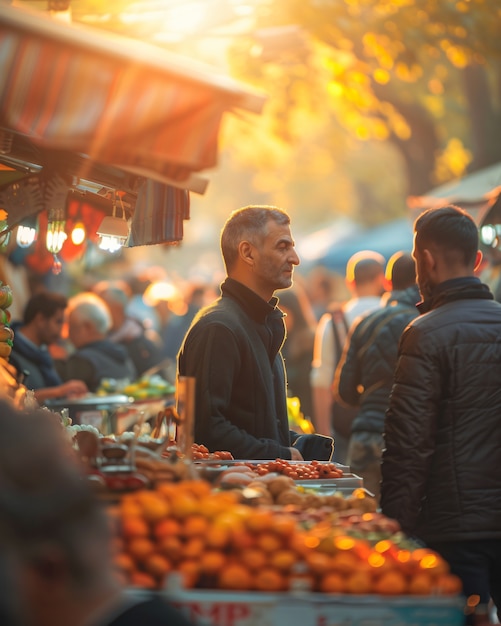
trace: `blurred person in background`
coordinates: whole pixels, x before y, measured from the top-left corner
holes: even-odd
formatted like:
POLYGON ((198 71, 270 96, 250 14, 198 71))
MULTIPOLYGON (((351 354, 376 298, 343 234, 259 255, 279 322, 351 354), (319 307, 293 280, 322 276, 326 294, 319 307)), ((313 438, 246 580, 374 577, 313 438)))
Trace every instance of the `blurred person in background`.
POLYGON ((112 326, 112 318, 108 306, 100 297, 93 293, 87 292, 77 295, 70 299, 65 313, 68 329, 68 338, 74 349, 73 353, 64 361, 57 361, 57 368, 63 380, 76 379, 83 380, 91 392, 95 392, 104 378, 133 381, 137 378, 137 371, 125 347, 119 343, 115 343, 108 338, 108 334, 112 326))
POLYGON ((170 322, 166 327, 162 337, 164 344, 164 352, 165 356, 171 359, 176 359, 184 338, 195 316, 205 303, 206 289, 206 285, 194 284, 188 284, 184 291, 184 310, 180 310, 171 317, 170 322))
POLYGON ((127 304, 126 311, 127 315, 142 320, 146 327, 158 332, 160 328, 160 321, 154 307, 144 301, 144 294, 147 288, 155 281, 150 272, 145 270, 135 274, 130 275, 125 278, 130 290, 130 298, 127 304))
POLYGON ((338 300, 343 301, 345 293, 339 294, 340 290, 344 292, 344 287, 342 277, 332 272, 325 267, 318 266, 309 271, 304 286, 311 304, 316 320, 319 321, 329 308, 333 301, 338 300))
MULTIPOLYGON (((417 280, 422 300, 418 305, 420 315, 407 326, 401 337, 389 407, 386 414, 382 467, 381 508, 384 514, 397 520, 405 533, 420 540, 448 561, 452 572, 462 580, 464 597, 471 597, 470 610, 477 606, 486 610, 491 596, 497 607, 497 616, 501 617, 501 418, 501 304, 495 301, 492 292, 474 273, 481 260, 477 227, 473 218, 464 210, 451 205, 425 211, 415 220, 413 256, 416 262, 417 280)), ((481 616, 467 615, 467 624, 480 623, 481 616)))
POLYGON ((291 288, 280 293, 279 304, 280 308, 286 315, 285 320, 287 335, 282 351, 286 366, 288 395, 299 398, 302 413, 314 422, 310 377, 313 355, 313 350, 316 322, 314 313, 304 288, 297 281, 291 288))
POLYGON ((183 295, 179 288, 173 283, 162 279, 161 281, 153 282, 146 288, 143 299, 146 304, 154 309, 159 323, 158 333, 162 344, 162 359, 164 362, 164 370, 166 377, 169 381, 174 381, 176 376, 176 363, 177 351, 172 351, 172 341, 169 339, 172 326, 175 326, 175 319, 180 316, 176 312, 184 312, 185 306, 183 295))
POLYGON ((163 348, 162 341, 157 332, 152 329, 147 329, 140 320, 127 313, 127 307, 131 294, 129 287, 125 281, 119 280, 115 281, 99 281, 91 290, 104 300, 108 306, 112 319, 112 326, 107 337, 114 342, 124 346, 135 366, 138 376, 142 375, 145 371, 161 363, 163 356, 162 352, 163 348))
POLYGON ((415 262, 410 253, 398 252, 390 258, 386 267, 386 276, 388 292, 383 295, 384 306, 362 317, 361 321, 354 323, 346 341, 344 351, 336 371, 334 387, 341 401, 358 409, 352 424, 347 456, 347 463, 353 472, 363 478, 365 488, 372 492, 379 503, 382 452, 384 445, 383 438, 385 415, 389 402, 400 337, 407 324, 419 314, 416 305, 420 298, 416 280, 415 262))
POLYGON ((34 391, 35 398, 39 404, 43 404, 46 400, 65 397, 72 398, 84 395, 89 391, 84 381, 71 377, 64 382, 57 370, 52 356, 48 348, 60 340, 64 321, 64 314, 68 301, 66 297, 57 293, 41 291, 29 299, 25 308, 22 321, 14 321, 11 326, 14 333, 13 347, 9 359, 11 363, 21 375, 22 383, 29 389, 34 391))
POLYGON ((0 400, 0 484, 0 548, 9 568, 8 586, 1 586, 0 618, 2 626, 133 626, 141 624, 149 626, 190 626, 188 620, 158 595, 142 592, 129 593, 121 587, 113 563, 112 525, 103 505, 97 500, 75 456, 56 415, 43 410, 21 412, 0 400), (2 611, 7 614, 9 621, 3 619, 2 611), (22 441, 22 455, 18 448, 22 441))
POLYGON ((334 392, 333 387, 335 371, 343 350, 348 330, 354 321, 361 315, 369 312, 381 306, 381 297, 385 289, 385 259, 381 254, 368 250, 355 253, 349 260, 346 269, 345 281, 352 297, 344 303, 333 303, 327 313, 322 316, 316 328, 311 380, 316 432, 329 436, 334 434, 335 444, 334 460, 342 464, 346 463, 348 440, 351 433, 351 422, 355 414, 353 410, 347 408, 334 401, 334 392))

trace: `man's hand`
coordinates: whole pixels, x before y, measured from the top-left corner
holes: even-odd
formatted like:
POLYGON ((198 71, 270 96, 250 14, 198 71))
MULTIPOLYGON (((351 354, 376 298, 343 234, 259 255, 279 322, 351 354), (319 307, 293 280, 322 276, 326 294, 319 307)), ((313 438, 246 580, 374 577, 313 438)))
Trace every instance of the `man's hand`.
POLYGON ((291 452, 291 460, 299 461, 303 461, 304 460, 299 450, 294 447, 290 447, 289 449, 291 452))
POLYGON ((80 380, 72 379, 63 384, 60 388, 61 392, 61 396, 71 398, 79 397, 84 395, 88 393, 88 389, 86 383, 80 380))

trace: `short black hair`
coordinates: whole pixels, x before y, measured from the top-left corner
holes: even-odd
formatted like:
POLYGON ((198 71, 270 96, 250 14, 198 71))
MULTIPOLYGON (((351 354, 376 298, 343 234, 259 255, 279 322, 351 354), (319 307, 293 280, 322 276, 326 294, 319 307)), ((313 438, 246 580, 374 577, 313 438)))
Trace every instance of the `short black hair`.
POLYGON ((397 290, 407 289, 416 283, 416 271, 415 262, 411 253, 400 251, 390 257, 386 269, 386 276, 387 280, 391 281, 392 289, 397 290))
POLYGON ((42 291, 32 296, 29 300, 24 310, 23 320, 24 324, 28 324, 32 322, 36 315, 40 313, 47 319, 55 315, 56 311, 63 310, 67 307, 68 300, 64 295, 54 292, 42 291))
POLYGON ((414 224, 415 240, 415 247, 420 250, 432 247, 439 249, 449 258, 451 263, 458 260, 466 267, 474 267, 479 244, 478 230, 475 222, 471 215, 461 208, 454 205, 447 205, 441 207, 428 209, 417 218, 414 224))

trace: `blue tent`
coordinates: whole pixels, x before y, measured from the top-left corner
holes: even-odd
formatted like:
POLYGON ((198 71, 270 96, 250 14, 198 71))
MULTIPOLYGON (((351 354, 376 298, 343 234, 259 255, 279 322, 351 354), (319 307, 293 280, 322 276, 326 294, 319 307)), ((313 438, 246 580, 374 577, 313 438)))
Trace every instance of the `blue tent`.
POLYGON ((412 221, 407 218, 403 218, 385 223, 369 229, 363 227, 354 234, 350 234, 334 243, 330 249, 315 258, 311 258, 305 263, 310 268, 315 265, 322 265, 333 271, 344 275, 347 262, 352 255, 361 250, 371 250, 381 253, 387 261, 396 251, 412 252, 413 243, 413 230, 412 221))

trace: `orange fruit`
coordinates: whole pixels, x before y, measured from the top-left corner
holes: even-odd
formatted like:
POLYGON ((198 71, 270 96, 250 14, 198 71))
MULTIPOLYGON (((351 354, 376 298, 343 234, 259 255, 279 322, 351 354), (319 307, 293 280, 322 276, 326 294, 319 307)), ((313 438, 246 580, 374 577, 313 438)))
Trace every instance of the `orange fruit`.
POLYGON ((332 568, 332 557, 324 553, 312 551, 311 553, 307 555, 305 559, 308 566, 311 572, 315 574, 324 574, 332 568))
POLYGON ((286 538, 290 538, 296 533, 297 527, 296 521, 293 518, 286 515, 277 515, 274 520, 273 527, 273 531, 279 535, 286 538))
POLYGON ((241 551, 238 556, 238 561, 244 565, 244 566, 253 571, 260 570, 266 566, 268 561, 267 555, 260 549, 256 547, 250 547, 241 551))
POLYGON ((171 502, 171 513, 176 519, 183 520, 192 515, 198 513, 199 509, 199 503, 196 498, 188 494, 182 493, 176 496, 171 502))
POLYGON ((238 550, 240 550, 257 546, 256 536, 248 531, 244 529, 237 528, 232 531, 231 536, 231 544, 238 550))
POLYGON ((223 569, 226 564, 227 560, 225 555, 221 551, 217 550, 206 550, 202 555, 200 560, 200 564, 201 572, 205 574, 213 575, 219 573, 223 569))
POLYGON ((390 555, 386 554, 382 554, 376 551, 371 551, 368 556, 366 562, 371 571, 378 576, 385 572, 390 571, 394 569, 400 569, 401 567, 390 555))
POLYGON ((182 580, 183 584, 186 588, 191 588, 195 587, 199 577, 201 569, 199 560, 187 559, 179 563, 176 569, 181 575, 182 580))
POLYGON ((141 508, 137 501, 134 497, 130 497, 124 496, 119 506, 121 516, 126 516, 141 517, 141 508))
POLYGON ((337 571, 341 573, 348 574, 355 570, 359 565, 360 562, 356 555, 351 552, 347 551, 340 551, 331 558, 330 567, 332 570, 337 571))
POLYGON ((288 578, 275 569, 267 567, 261 571, 256 573, 254 584, 255 589, 262 591, 271 591, 269 592, 285 591, 288 587, 288 578))
POLYGON ((401 595, 407 593, 408 585, 405 577, 401 572, 394 570, 396 571, 391 571, 385 572, 375 580, 373 587, 374 592, 381 595, 401 595))
POLYGON ((439 554, 435 553, 431 553, 422 557, 419 562, 419 569, 421 570, 428 571, 434 576, 449 574, 450 572, 450 566, 439 554))
POLYGON ((329 572, 320 578, 319 591, 326 593, 343 593, 346 588, 345 577, 337 572, 329 572))
POLYGON ((203 498, 210 494, 212 489, 211 485, 208 481, 202 480, 184 480, 181 484, 183 491, 189 494, 198 498, 203 498))
POLYGON ((140 507, 141 507, 143 518, 152 523, 157 522, 167 517, 170 512, 170 506, 166 500, 157 493, 144 491, 137 494, 137 499, 140 507))
POLYGON ((283 549, 272 553, 269 559, 270 565, 274 568, 281 572, 289 572, 298 560, 296 553, 291 550, 283 549))
POLYGON ((443 574, 438 577, 435 581, 433 585, 434 591, 442 595, 454 595, 458 594, 462 592, 463 587, 461 579, 457 576, 452 574, 443 574))
POLYGON ((424 572, 418 572, 412 576, 409 582, 408 592, 413 595, 430 595, 433 590, 433 580, 428 572, 422 571, 424 572))
POLYGON ((185 519, 181 527, 181 532, 183 536, 188 537, 193 537, 197 536, 206 535, 209 528, 209 524, 206 518, 201 515, 192 515, 185 519))
POLYGON ((128 551, 132 558, 138 561, 142 561, 156 550, 155 546, 151 540, 147 538, 142 537, 138 537, 133 539, 129 542, 127 547, 128 551))
POLYGON ((171 518, 166 518, 157 523, 154 527, 153 532, 154 536, 159 539, 170 536, 179 536, 181 533, 181 525, 179 521, 175 519, 171 518))
POLYGON ((371 592, 373 584, 372 578, 369 572, 361 570, 354 572, 347 577, 346 582, 346 592, 354 594, 367 594, 371 592))
POLYGON ((212 524, 208 529, 205 539, 208 547, 217 548, 223 548, 230 542, 231 536, 231 528, 222 525, 218 525, 212 524))
POLYGON ((133 558, 128 554, 123 552, 116 554, 113 558, 113 562, 116 568, 117 568, 121 571, 129 573, 133 571, 135 566, 133 558))
POLYGON ((143 518, 137 517, 127 516, 122 519, 121 528, 121 534, 125 539, 129 539, 139 537, 147 537, 150 531, 148 525, 143 518))
POLYGON ((184 545, 180 538, 176 536, 167 536, 159 540, 158 545, 158 551, 171 561, 177 562, 182 555, 184 549, 184 545))
POLYGON ((234 590, 248 590, 252 589, 252 576, 249 570, 241 564, 235 563, 230 563, 220 571, 218 578, 218 587, 223 589, 234 590))
POLYGON ((149 574, 143 572, 135 571, 130 574, 130 585, 134 587, 139 587, 149 589, 156 589, 158 585, 154 578, 149 574))
POLYGON ((274 522, 274 514, 270 510, 266 509, 256 509, 252 511, 252 513, 246 520, 246 528, 252 532, 260 532, 267 531, 273 528, 274 522))
POLYGON ((164 498, 169 502, 176 497, 179 491, 178 483, 165 482, 161 482, 156 485, 155 492, 164 498))
POLYGON ((144 559, 143 566, 146 572, 150 574, 156 578, 162 578, 172 569, 171 564, 165 557, 160 554, 156 553, 152 553, 144 559))
POLYGON ((191 559, 195 559, 199 558, 205 549, 205 542, 202 538, 198 537, 194 537, 189 539, 184 545, 182 552, 183 558, 191 559))
POLYGON ((271 553, 276 552, 282 548, 283 544, 282 539, 274 533, 270 531, 265 531, 258 534, 255 541, 257 547, 261 549, 267 553, 271 553))

